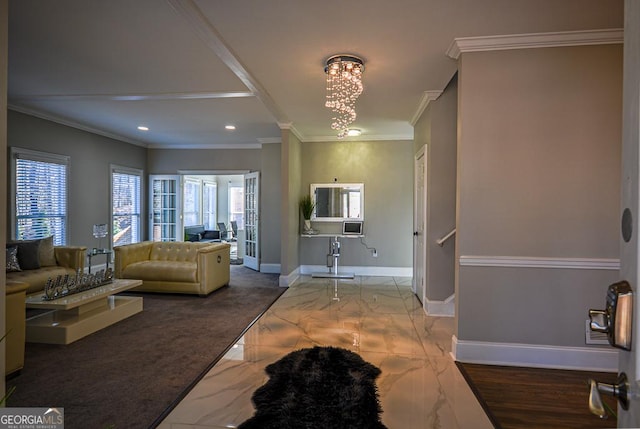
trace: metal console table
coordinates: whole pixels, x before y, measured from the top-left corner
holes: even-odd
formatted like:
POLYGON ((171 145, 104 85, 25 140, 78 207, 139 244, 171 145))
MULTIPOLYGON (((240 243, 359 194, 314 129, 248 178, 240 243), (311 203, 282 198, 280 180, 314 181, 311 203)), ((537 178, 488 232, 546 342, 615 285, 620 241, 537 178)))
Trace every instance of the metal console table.
POLYGON ((340 251, 341 247, 340 238, 361 238, 365 235, 353 234, 346 235, 342 234, 302 234, 302 237, 319 238, 329 238, 329 252, 327 255, 327 262, 328 272, 322 272, 312 273, 313 278, 355 279, 355 273, 344 273, 339 272, 339 257, 341 256, 340 251))

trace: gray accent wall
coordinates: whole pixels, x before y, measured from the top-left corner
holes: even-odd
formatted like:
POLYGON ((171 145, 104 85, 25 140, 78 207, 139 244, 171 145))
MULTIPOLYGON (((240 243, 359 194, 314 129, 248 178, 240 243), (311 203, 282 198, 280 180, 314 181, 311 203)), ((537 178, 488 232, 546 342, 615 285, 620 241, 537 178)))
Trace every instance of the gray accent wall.
POLYGON ((435 242, 456 227, 456 181, 457 147, 457 99, 458 95, 457 76, 454 77, 436 101, 431 101, 420 119, 416 122, 414 130, 415 138, 415 152, 424 147, 426 158, 426 215, 425 232, 427 239, 425 254, 425 294, 428 301, 444 301, 455 293, 455 254, 456 240, 455 236, 446 241, 442 247, 435 242))
MULTIPOLYGON (((306 142, 302 144, 301 185, 295 200, 310 192, 310 183, 364 183, 365 197, 364 244, 358 239, 347 239, 342 241, 340 264, 344 266, 361 266, 407 268, 413 265, 412 233, 413 227, 413 141, 345 141, 330 142, 306 142), (374 258, 366 246, 377 249, 378 257, 374 258)), ((305 238, 300 239, 300 265, 325 265, 329 244, 326 238, 305 238)), ((312 227, 320 232, 341 233, 342 222, 312 222, 312 227)), ((293 218, 296 222, 295 233, 300 235, 302 218, 297 210, 293 218)))
MULTIPOLYGON (((8 136, 7 141, 9 146, 69 156, 68 223, 67 244, 94 247, 98 244, 92 233, 92 226, 97 223, 110 223, 110 164, 143 170, 146 175, 146 149, 141 147, 14 111, 8 110, 8 136)), ((146 236, 146 211, 142 212, 143 239, 146 236)), ((7 221, 6 232, 10 235, 11 228, 7 221)), ((12 196, 8 195, 6 199, 7 207, 12 207, 8 200, 12 196)))
POLYGON ((584 333, 588 309, 603 307, 607 285, 618 280, 618 270, 599 269, 499 267, 499 258, 540 258, 552 262, 562 262, 572 258, 615 260, 619 257, 619 224, 622 94, 622 48, 619 44, 463 53, 459 61, 459 115, 457 213, 457 258, 475 256, 497 261, 483 266, 460 264, 456 287, 457 338, 461 340, 567 346, 585 346, 584 333))
POLYGON ((280 264, 281 246, 281 206, 281 143, 276 144, 265 144, 262 148, 262 158, 261 177, 260 181, 261 187, 261 204, 260 215, 262 220, 261 239, 262 264, 280 264))
POLYGON ((282 176, 281 191, 282 189, 281 208, 281 213, 285 216, 281 216, 281 275, 288 276, 294 273, 299 268, 299 232, 297 219, 299 210, 298 205, 301 186, 300 178, 301 172, 301 158, 302 154, 301 149, 302 144, 298 138, 288 129, 282 129, 282 149, 281 154, 282 176))
MULTIPOLYGON (((8 0, 0 0, 0 165, 7 165, 7 91, 8 69, 8 0)), ((0 222, 7 226, 7 211, 6 207, 7 203, 6 193, 7 187, 7 174, 0 176, 0 189, 5 193, 5 197, 0 199, 0 222)), ((5 246, 7 238, 6 227, 0 233, 0 260, 5 262, 5 270, 6 268, 6 261, 5 246)), ((0 284, 0 308, 5 309, 6 277, 0 284)), ((0 343, 0 370, 3 374, 6 366, 5 357, 5 342, 0 343)), ((0 321, 0 332, 6 332, 5 319, 3 316, 0 321)), ((0 391, 5 392, 5 381, 4 378, 0 381, 0 391)))

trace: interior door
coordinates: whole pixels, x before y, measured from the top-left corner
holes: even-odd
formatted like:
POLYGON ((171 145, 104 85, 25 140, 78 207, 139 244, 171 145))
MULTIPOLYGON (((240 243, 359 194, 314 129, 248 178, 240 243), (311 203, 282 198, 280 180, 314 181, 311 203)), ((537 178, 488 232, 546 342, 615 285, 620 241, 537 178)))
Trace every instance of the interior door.
POLYGON ((181 209, 182 205, 182 194, 181 177, 177 175, 150 175, 150 193, 149 216, 150 220, 149 231, 150 240, 155 241, 183 241, 184 238, 181 209))
POLYGON ((259 223, 259 172, 254 172, 244 175, 245 188, 244 192, 245 198, 245 240, 243 260, 243 265, 254 270, 259 271, 260 262, 259 223))
POLYGON ((623 131, 621 197, 622 220, 621 249, 621 266, 620 277, 629 283, 634 293, 633 314, 634 318, 631 351, 620 350, 619 371, 627 374, 631 390, 629 407, 626 411, 618 406, 618 427, 640 427, 640 400, 638 396, 640 377, 640 354, 637 350, 640 346, 640 294, 638 269, 640 222, 640 183, 639 170, 640 158, 639 154, 640 138, 639 133, 640 121, 640 4, 637 0, 625 0, 624 54, 623 103, 623 131))
POLYGON ((414 249, 413 253, 414 257, 413 266, 413 291, 424 306, 425 296, 425 266, 426 262, 425 251, 425 236, 424 232, 425 228, 426 218, 425 170, 425 152, 424 147, 418 153, 415 158, 414 173, 414 190, 415 194, 414 199, 414 236, 413 245, 414 249))

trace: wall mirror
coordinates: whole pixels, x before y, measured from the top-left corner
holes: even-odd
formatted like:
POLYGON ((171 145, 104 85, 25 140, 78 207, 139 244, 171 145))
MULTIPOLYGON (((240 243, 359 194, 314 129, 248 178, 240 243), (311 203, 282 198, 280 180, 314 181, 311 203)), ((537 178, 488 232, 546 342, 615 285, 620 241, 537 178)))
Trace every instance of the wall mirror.
POLYGON ((327 184, 311 184, 311 196, 315 204, 315 210, 311 220, 321 221, 364 220, 364 183, 358 183, 347 184, 343 183, 329 183, 327 184))

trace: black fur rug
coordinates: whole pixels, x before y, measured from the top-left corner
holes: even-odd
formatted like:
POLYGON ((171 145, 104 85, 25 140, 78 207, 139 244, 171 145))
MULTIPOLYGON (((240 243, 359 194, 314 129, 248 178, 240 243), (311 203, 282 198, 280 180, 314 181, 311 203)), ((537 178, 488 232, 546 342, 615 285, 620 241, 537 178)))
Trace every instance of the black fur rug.
POLYGON ((278 361, 266 367, 265 371, 270 376, 269 381, 254 392, 252 399, 256 409, 255 415, 240 425, 239 429, 387 429, 380 420, 381 411, 375 380, 382 373, 377 367, 365 361, 357 354, 345 349, 330 347, 315 347, 301 350, 290 353, 278 361))

